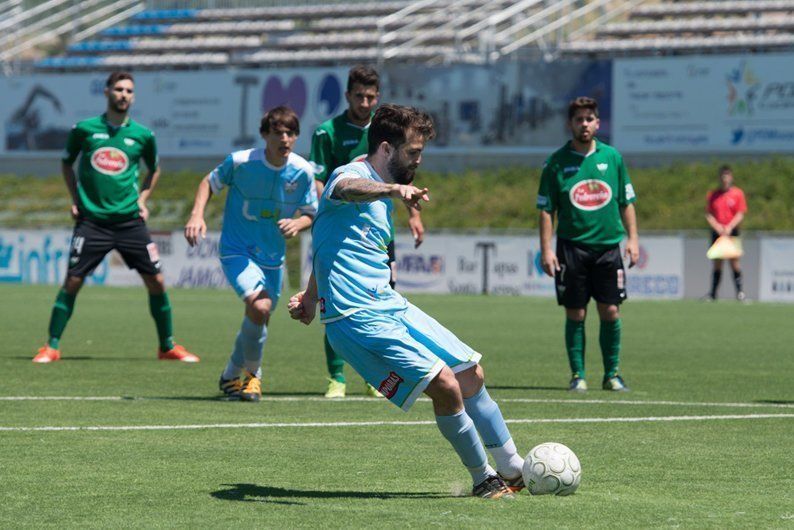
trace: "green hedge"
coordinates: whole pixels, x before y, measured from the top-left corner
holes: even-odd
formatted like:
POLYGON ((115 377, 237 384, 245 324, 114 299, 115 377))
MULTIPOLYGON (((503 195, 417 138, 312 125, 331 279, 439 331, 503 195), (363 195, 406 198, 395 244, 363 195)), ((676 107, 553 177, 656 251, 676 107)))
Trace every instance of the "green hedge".
MULTIPOLYGON (((532 229, 537 226, 537 215, 534 205, 539 177, 539 168, 513 168, 473 171, 458 174, 420 173, 417 183, 430 189, 431 201, 424 210, 425 225, 429 229, 532 229)), ((706 228, 703 212, 706 191, 717 184, 717 164, 691 163, 658 168, 629 168, 638 196, 638 212, 640 229, 673 230, 706 228)), ((794 158, 772 158, 762 161, 733 164, 737 184, 747 193, 749 209, 745 230, 794 231, 794 158)), ((3 204, 0 210, 0 227, 67 226, 71 224, 68 214, 69 199, 60 176, 41 178, 6 175, 0 175, 0 187, 3 191, 3 204)), ((177 229, 182 227, 189 214, 195 189, 203 175, 195 172, 164 173, 151 203, 152 215, 150 224, 153 229, 177 229)), ((219 229, 223 203, 215 197, 206 212, 210 229, 219 229)), ((405 209, 397 208, 400 226, 404 226, 405 209)))

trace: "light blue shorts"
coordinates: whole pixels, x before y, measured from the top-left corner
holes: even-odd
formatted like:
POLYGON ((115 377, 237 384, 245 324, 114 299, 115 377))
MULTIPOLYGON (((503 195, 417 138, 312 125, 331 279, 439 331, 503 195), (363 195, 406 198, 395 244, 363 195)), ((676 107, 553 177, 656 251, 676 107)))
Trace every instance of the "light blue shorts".
POLYGON ((394 404, 407 411, 446 364, 456 373, 476 365, 481 356, 435 320, 410 303, 406 309, 393 312, 362 310, 326 325, 326 335, 331 346, 370 384, 376 388, 394 404))
POLYGON ((264 268, 247 256, 225 256, 220 259, 223 271, 229 283, 235 290, 239 297, 243 299, 262 290, 266 290, 273 303, 272 309, 276 307, 280 296, 283 282, 283 267, 277 268, 264 268))

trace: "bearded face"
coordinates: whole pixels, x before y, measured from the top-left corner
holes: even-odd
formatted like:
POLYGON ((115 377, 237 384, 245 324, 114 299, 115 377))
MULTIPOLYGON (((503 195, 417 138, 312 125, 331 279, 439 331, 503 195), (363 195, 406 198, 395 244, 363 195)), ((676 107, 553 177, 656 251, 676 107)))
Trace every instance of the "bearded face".
POLYGON ((388 162, 388 167, 389 173, 396 183, 405 185, 413 183, 418 165, 409 160, 405 160, 401 155, 401 150, 393 150, 388 162))

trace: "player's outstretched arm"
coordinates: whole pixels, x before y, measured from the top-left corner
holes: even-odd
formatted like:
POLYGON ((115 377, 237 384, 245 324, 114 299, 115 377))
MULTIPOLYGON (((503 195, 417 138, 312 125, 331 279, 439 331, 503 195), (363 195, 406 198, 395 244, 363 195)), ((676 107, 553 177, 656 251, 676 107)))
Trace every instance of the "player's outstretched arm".
POLYGON ((306 290, 297 293, 291 297, 288 304, 288 308, 291 318, 299 321, 306 325, 310 324, 314 318, 316 313, 317 297, 317 287, 315 278, 313 272, 309 280, 306 290))
POLYGON ((411 185, 390 184, 359 178, 344 178, 336 183, 331 193, 331 198, 348 202, 371 202, 385 198, 393 198, 402 200, 407 206, 417 209, 421 209, 420 201, 429 201, 428 188, 421 189, 411 185))
POLYGON ((199 240, 205 238, 207 229, 204 217, 205 208, 212 195, 212 192, 209 180, 210 176, 209 174, 203 178, 198 187, 196 194, 192 211, 189 219, 185 227, 185 236, 190 246, 195 246, 199 240))

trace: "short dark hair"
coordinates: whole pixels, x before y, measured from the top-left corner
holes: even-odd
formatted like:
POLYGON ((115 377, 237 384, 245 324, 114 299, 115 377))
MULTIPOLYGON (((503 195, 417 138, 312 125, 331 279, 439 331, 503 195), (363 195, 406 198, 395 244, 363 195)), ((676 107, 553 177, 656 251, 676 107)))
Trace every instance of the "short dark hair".
POLYGON ((272 108, 265 113, 261 120, 260 127, 260 133, 268 134, 274 128, 278 126, 284 126, 290 131, 298 135, 300 134, 300 126, 299 119, 295 111, 288 106, 283 105, 272 108))
POLYGON ((724 164, 719 169, 717 174, 721 175, 725 173, 733 173, 731 166, 724 164))
POLYGON ((595 115, 597 119, 599 115, 597 102, 594 98, 586 97, 577 97, 568 104, 568 120, 571 120, 579 109, 590 109, 595 115))
POLYGON ((122 80, 131 80, 134 84, 134 79, 131 73, 124 71, 115 71, 110 73, 106 81, 106 88, 111 88, 118 82, 122 80))
POLYGON ((409 131, 414 131, 420 134, 426 141, 431 140, 436 136, 432 120, 427 113, 416 108, 391 104, 384 104, 377 109, 372 119, 368 132, 368 155, 374 154, 382 142, 386 142, 393 147, 398 148, 406 142, 409 131))
POLYGON ((357 65, 350 69, 347 84, 347 92, 350 92, 355 84, 360 84, 366 87, 374 86, 379 91, 379 75, 375 69, 364 65, 357 65))

